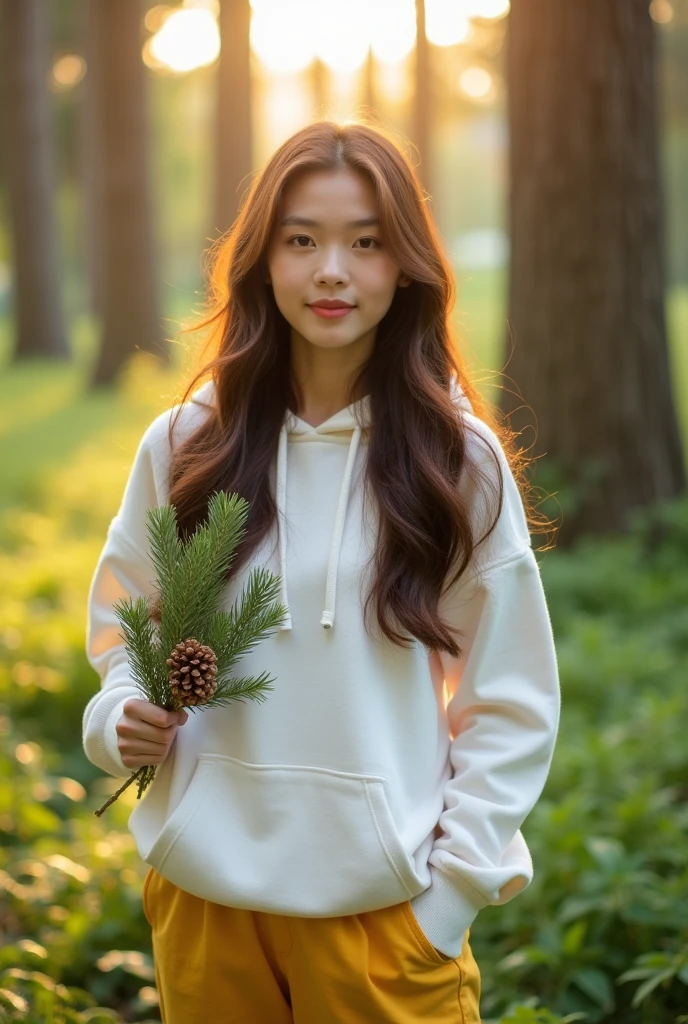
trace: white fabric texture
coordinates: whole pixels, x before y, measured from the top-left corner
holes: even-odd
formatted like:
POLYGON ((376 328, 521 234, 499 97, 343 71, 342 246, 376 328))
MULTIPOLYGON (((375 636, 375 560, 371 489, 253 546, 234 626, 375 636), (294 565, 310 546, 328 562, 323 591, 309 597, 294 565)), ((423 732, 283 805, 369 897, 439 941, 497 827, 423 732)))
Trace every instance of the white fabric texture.
MULTIPOLYGON (((370 419, 368 395, 315 428, 289 411, 283 419, 271 480, 278 510, 277 524, 243 569, 227 585, 223 603, 228 609, 240 595, 253 566, 263 565, 282 577, 282 598, 290 611, 281 628, 240 659, 236 676, 269 672, 275 684, 264 703, 249 700, 190 714, 151 786, 128 819, 142 859, 185 890, 221 904, 280 914, 320 917, 359 913, 408 900, 431 943, 450 957, 460 954, 464 935, 483 906, 508 902, 533 880, 533 863, 520 828, 542 792, 551 764, 559 725, 560 693, 555 648, 546 601, 518 489, 495 433, 477 417, 454 382, 452 394, 457 413, 466 418, 469 455, 488 488, 498 485, 496 469, 485 442, 497 452, 505 494, 496 530, 478 546, 467 572, 441 597, 440 615, 460 630, 461 658, 429 650, 413 638, 405 650, 376 632, 366 634, 362 615, 375 539, 375 515, 362 498, 370 419)), ((131 677, 113 604, 119 597, 153 593, 154 569, 146 548, 145 510, 167 502, 168 424, 174 407, 157 417, 145 431, 94 573, 88 597, 87 656, 102 682, 83 712, 83 743, 88 758, 105 772, 122 778, 130 774, 119 755, 115 728, 127 698, 140 695, 131 677)), ((174 440, 194 430, 215 398, 211 380, 182 408, 174 440)), ((472 473, 461 484, 478 537, 490 508, 472 473)))

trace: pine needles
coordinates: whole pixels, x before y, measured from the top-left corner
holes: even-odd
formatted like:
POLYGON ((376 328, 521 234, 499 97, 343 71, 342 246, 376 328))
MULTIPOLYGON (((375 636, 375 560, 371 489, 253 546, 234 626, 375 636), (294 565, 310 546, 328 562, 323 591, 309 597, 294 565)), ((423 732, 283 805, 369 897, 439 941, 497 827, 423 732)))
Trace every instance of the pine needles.
MULTIPOLYGON (((132 677, 146 699, 168 711, 183 706, 170 684, 171 673, 168 660, 180 641, 212 649, 216 660, 212 695, 189 709, 225 706, 235 700, 265 700, 274 681, 265 671, 257 676, 232 677, 232 668, 239 659, 282 624, 287 608, 277 600, 282 580, 264 567, 253 567, 239 599, 228 612, 218 607, 226 585, 226 577, 237 545, 243 534, 250 505, 241 496, 220 491, 209 497, 207 522, 200 525, 185 544, 179 539, 175 506, 169 504, 147 510, 146 526, 160 600, 160 621, 156 629, 148 597, 124 598, 112 605, 121 624, 132 677)), ((99 816, 129 785, 138 780, 138 799, 154 779, 156 766, 143 766, 95 813, 99 816)))

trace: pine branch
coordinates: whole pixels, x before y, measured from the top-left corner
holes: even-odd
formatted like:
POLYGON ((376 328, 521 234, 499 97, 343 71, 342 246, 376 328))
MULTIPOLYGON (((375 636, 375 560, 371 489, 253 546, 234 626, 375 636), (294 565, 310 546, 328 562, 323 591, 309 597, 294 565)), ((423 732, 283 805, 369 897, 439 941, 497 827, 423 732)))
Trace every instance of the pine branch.
POLYGON ((119 599, 113 606, 123 629, 123 633, 133 679, 148 699, 157 704, 165 683, 160 671, 160 663, 155 642, 155 632, 150 616, 147 598, 139 597, 134 600, 130 598, 119 599))
MULTIPOLYGON (((191 711, 230 704, 233 700, 265 700, 275 680, 267 674, 234 678, 230 675, 233 664, 283 622, 287 609, 278 600, 282 580, 264 567, 253 568, 239 600, 229 612, 218 609, 237 543, 243 534, 249 506, 243 498, 222 491, 214 493, 209 500, 207 523, 200 524, 185 544, 179 540, 176 510, 172 504, 147 510, 147 527, 160 602, 160 626, 154 624, 148 597, 120 599, 113 607, 122 626, 132 677, 148 700, 167 710, 186 705, 191 711), (196 655, 208 663, 188 660, 196 655), (187 700, 191 693, 200 704, 187 700), (194 665, 202 667, 185 676, 194 665), (189 687, 193 675, 197 681, 189 687)), ((139 799, 155 777, 157 766, 145 766, 136 771, 96 814, 100 815, 132 782, 137 781, 139 799)))
POLYGON ((215 693, 206 704, 196 706, 200 711, 215 706, 227 706, 235 700, 251 699, 263 702, 274 688, 272 684, 275 680, 264 671, 260 676, 248 676, 236 679, 231 679, 225 683, 219 684, 215 693))
POLYGON ((283 622, 287 610, 284 605, 276 601, 281 589, 281 578, 274 575, 264 567, 255 567, 251 571, 240 599, 228 613, 219 613, 227 616, 224 635, 217 638, 218 667, 221 662, 232 664, 278 626, 283 622))
POLYGON ((171 648, 181 636, 196 636, 203 639, 210 618, 226 585, 226 577, 237 544, 242 534, 248 511, 248 502, 236 495, 229 496, 223 491, 212 494, 209 502, 208 522, 200 525, 184 547, 179 548, 174 572, 161 581, 161 602, 165 612, 161 626, 161 644, 164 649, 171 648))
POLYGON ((178 535, 176 509, 172 504, 153 508, 149 510, 146 528, 150 543, 152 561, 156 571, 158 583, 161 592, 169 589, 182 554, 182 545, 178 535))
POLYGON ((208 521, 190 538, 184 556, 192 567, 199 584, 194 590, 194 601, 188 609, 190 621, 189 626, 192 633, 199 631, 201 624, 206 624, 214 611, 226 584, 226 578, 236 546, 243 533, 248 511, 248 503, 234 494, 231 498, 224 492, 217 492, 211 496, 208 506, 208 521))

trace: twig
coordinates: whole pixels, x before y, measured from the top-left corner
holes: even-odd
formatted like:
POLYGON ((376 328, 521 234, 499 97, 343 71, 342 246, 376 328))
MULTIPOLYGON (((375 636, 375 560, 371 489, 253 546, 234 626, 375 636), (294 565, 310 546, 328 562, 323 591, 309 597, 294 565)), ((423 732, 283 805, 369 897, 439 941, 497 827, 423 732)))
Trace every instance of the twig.
POLYGON ((107 801, 100 809, 95 811, 96 816, 101 816, 104 812, 134 781, 147 772, 149 766, 142 766, 134 773, 130 777, 107 801))

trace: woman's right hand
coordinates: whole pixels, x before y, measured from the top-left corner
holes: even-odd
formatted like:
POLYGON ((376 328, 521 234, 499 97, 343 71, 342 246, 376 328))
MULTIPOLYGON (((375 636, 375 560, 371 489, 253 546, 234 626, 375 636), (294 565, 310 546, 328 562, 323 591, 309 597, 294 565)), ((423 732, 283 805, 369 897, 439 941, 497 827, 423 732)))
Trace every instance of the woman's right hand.
POLYGON ((123 764, 134 771, 146 765, 161 765, 167 757, 178 728, 186 722, 188 715, 186 711, 167 711, 144 699, 130 698, 123 704, 123 712, 116 726, 118 748, 123 764))

